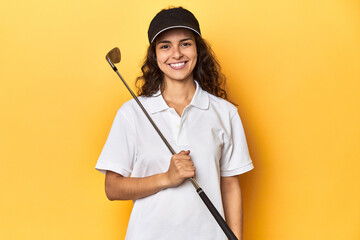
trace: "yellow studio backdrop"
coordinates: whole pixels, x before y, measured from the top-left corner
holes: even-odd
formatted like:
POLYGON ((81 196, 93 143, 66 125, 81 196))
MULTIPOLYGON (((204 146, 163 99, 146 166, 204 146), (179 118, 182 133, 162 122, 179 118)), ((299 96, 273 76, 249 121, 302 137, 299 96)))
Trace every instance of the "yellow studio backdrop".
POLYGON ((123 239, 132 205, 131 201, 109 202, 104 194, 104 176, 93 169, 105 142, 117 109, 131 97, 123 85, 105 60, 105 55, 112 47, 119 46, 122 51, 122 62, 117 66, 132 88, 146 50, 148 25, 153 16, 162 8, 181 5, 191 10, 199 20, 204 38, 208 39, 217 55, 228 78, 228 90, 232 101, 238 104, 255 170, 240 176, 244 202, 245 225, 244 240, 301 240, 306 239, 323 240, 360 240, 360 1, 353 0, 288 1, 284 0, 230 1, 132 1, 36 0, 32 1, 15 0, 0 2, 0 192, 0 240, 41 239, 123 239))

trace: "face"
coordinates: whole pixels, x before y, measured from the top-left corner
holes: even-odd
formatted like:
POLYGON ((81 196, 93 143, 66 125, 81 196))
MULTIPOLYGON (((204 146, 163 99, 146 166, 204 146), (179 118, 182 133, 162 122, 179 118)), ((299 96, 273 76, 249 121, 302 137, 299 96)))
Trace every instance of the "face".
POLYGON ((197 50, 194 36, 192 31, 187 29, 178 28, 168 30, 161 34, 156 38, 156 53, 157 63, 160 69, 164 74, 164 81, 193 81, 193 70, 195 67, 197 60, 197 50))

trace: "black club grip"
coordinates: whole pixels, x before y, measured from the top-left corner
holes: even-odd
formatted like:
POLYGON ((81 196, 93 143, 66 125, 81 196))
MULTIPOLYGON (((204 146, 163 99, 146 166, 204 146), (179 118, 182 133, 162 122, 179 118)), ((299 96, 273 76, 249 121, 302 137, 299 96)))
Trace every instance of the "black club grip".
POLYGON ((212 203, 205 193, 200 187, 199 189, 198 187, 197 192, 209 210, 219 225, 222 229, 225 234, 228 238, 230 240, 238 240, 238 239, 234 234, 223 218, 212 203))

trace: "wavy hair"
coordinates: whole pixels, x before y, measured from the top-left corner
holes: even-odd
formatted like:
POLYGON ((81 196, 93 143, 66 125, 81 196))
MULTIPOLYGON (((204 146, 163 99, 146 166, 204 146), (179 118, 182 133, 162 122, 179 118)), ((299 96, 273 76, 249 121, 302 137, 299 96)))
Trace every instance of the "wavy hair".
MULTIPOLYGON (((226 77, 221 73, 221 67, 214 54, 210 46, 201 36, 194 34, 195 41, 197 49, 197 62, 193 72, 193 77, 199 84, 201 88, 209 93, 222 98, 228 100, 226 91, 225 90, 226 77)), ((136 86, 138 90, 138 95, 149 97, 156 93, 159 89, 163 92, 164 83, 163 85, 164 78, 163 73, 157 65, 156 53, 155 46, 157 41, 153 41, 149 46, 141 69, 142 75, 136 78, 136 86)))

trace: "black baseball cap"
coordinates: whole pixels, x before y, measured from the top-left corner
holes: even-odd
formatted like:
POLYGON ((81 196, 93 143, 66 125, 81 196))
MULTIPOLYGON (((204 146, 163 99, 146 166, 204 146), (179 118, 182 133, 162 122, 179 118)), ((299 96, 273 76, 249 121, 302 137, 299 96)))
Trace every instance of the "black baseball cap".
POLYGON ((200 27, 198 22, 194 15, 189 11, 181 7, 176 8, 164 9, 157 14, 152 20, 149 27, 148 32, 148 39, 151 44, 159 34, 169 29, 176 28, 186 28, 191 30, 201 36, 200 27))

